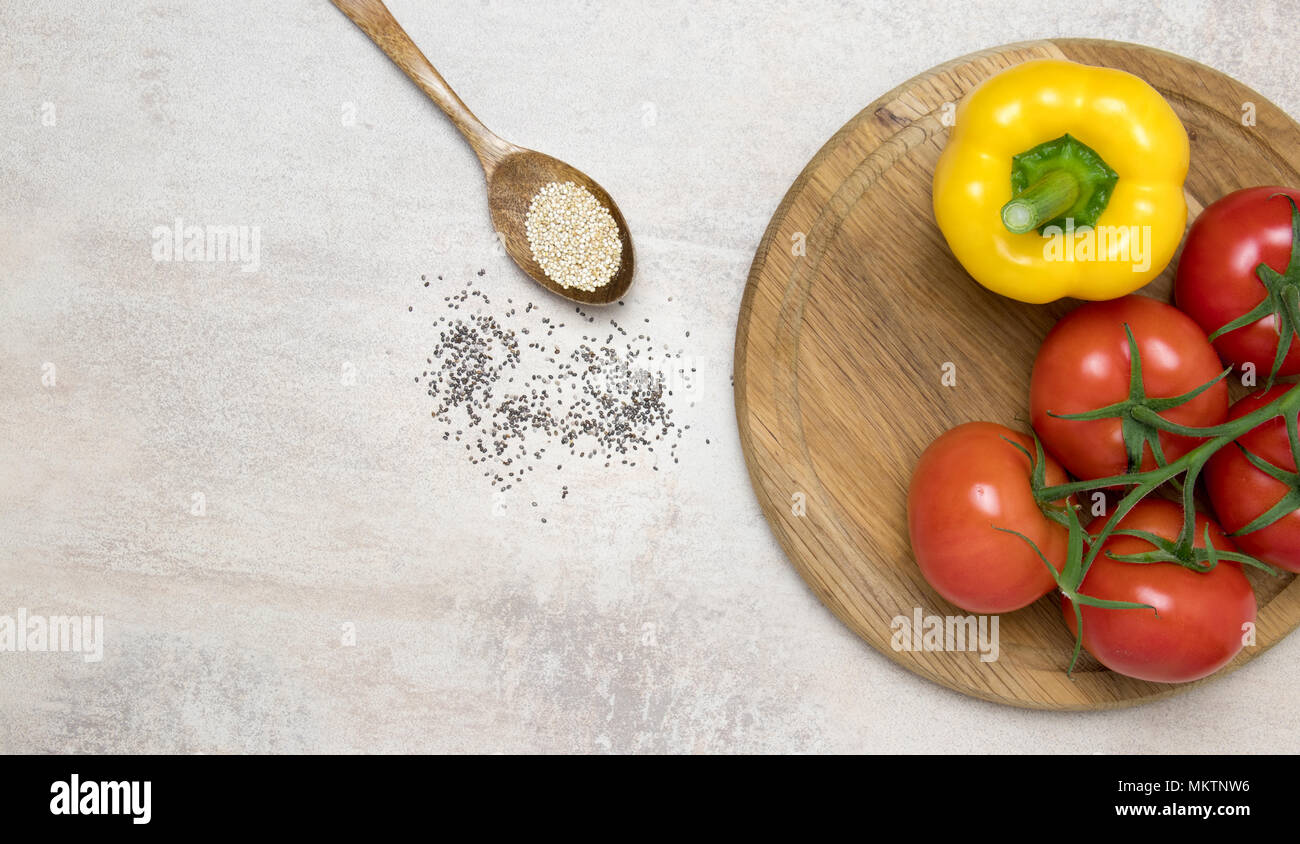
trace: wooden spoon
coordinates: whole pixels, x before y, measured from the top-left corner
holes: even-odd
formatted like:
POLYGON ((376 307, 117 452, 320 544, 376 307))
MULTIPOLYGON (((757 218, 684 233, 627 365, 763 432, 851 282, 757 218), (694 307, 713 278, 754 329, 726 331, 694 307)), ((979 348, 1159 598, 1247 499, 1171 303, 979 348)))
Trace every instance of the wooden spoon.
POLYGON ((579 303, 606 304, 621 298, 631 284, 634 265, 633 250, 629 232, 621 212, 605 190, 584 173, 553 157, 509 143, 488 130, 460 99, 396 21, 381 0, 331 0, 348 17, 441 108, 470 144, 482 165, 487 182, 489 206, 492 222, 509 255, 525 272, 546 289, 579 303), (622 247, 620 266, 609 282, 593 291, 566 288, 549 278, 532 254, 526 233, 525 221, 530 202, 538 190, 548 183, 569 181, 584 188, 608 209, 616 222, 622 247))

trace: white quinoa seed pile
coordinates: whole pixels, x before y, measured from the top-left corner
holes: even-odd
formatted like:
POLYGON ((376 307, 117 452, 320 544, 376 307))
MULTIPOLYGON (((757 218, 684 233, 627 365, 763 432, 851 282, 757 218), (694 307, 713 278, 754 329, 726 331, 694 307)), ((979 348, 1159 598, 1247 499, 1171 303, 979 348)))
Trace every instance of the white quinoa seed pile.
POLYGON ((583 187, 567 181, 546 183, 531 199, 526 218, 526 232, 532 254, 548 277, 564 288, 592 292, 608 284, 620 266, 622 248, 618 227, 610 211, 583 187))

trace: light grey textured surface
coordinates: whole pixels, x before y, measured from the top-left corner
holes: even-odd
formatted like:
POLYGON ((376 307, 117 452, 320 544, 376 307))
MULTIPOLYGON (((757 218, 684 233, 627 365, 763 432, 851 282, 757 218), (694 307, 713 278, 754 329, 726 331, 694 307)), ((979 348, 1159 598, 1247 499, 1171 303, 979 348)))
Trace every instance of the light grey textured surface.
POLYGON ((1218 683, 1138 710, 1080 715, 1025 712, 968 699, 914 677, 856 639, 817 602, 785 560, 756 506, 736 437, 729 380, 735 316, 752 252, 783 193, 820 144, 871 99, 933 65, 989 45, 1058 34, 1145 42, 1216 66, 1300 115, 1292 41, 1300 12, 1294 2, 1014 3, 1000 4, 809 2, 391 2, 394 13, 480 117, 504 137, 559 156, 592 173, 618 200, 635 234, 640 270, 623 314, 698 360, 699 392, 676 416, 692 426, 679 465, 565 468, 571 495, 560 503, 551 477, 539 484, 549 523, 519 495, 501 513, 478 471, 434 434, 426 396, 411 382, 432 342, 421 273, 457 281, 484 267, 483 289, 565 312, 492 251, 480 169, 450 126, 348 20, 323 0, 275 4, 31 2, 0 6, 0 582, 0 610, 105 616, 105 659, 89 664, 72 654, 0 654, 0 751, 1300 751, 1300 636, 1218 683), (153 261, 151 229, 175 220, 260 227, 261 268, 153 261), (342 644, 343 624, 355 625, 356 645, 342 644))

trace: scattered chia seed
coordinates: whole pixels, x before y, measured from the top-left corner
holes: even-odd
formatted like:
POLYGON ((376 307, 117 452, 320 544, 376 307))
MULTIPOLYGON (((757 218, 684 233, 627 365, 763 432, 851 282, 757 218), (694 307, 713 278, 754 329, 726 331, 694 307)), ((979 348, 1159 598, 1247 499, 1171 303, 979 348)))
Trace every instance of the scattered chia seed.
MULTIPOLYGON (((469 463, 481 466, 491 487, 507 491, 536 465, 561 471, 563 464, 547 454, 549 450, 575 458, 634 467, 636 453, 645 450, 657 465, 660 451, 677 463, 675 452, 686 428, 672 421, 670 381, 686 372, 682 352, 655 346, 645 333, 633 338, 611 318, 608 332, 582 334, 575 330, 571 340, 564 339, 564 323, 542 315, 542 308, 529 301, 518 308, 508 299, 506 308, 487 308, 491 300, 469 282, 454 294, 442 297, 446 312, 432 323, 438 339, 424 360, 427 366, 415 379, 434 403, 430 414, 444 440, 464 441, 469 463), (532 332, 543 332, 552 339, 532 339, 532 332), (655 444, 669 446, 656 452, 655 444)), ((577 306, 581 326, 597 320, 577 306)), ((559 497, 566 500, 571 489, 564 484, 559 497)))

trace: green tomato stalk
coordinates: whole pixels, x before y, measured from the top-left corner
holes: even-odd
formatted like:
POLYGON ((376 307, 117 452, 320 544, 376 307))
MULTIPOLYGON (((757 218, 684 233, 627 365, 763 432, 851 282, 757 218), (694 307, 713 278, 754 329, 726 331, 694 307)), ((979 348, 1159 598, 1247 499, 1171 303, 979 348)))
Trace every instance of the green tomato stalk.
MULTIPOLYGON (((1050 486, 1046 485, 1046 460, 1041 442, 1034 433, 1036 455, 1017 445, 1033 463, 1031 482, 1035 497, 1046 515, 1069 529, 1067 561, 1059 573, 1030 539, 1018 532, 995 528, 1016 535, 1028 542, 1052 573, 1062 594, 1071 600, 1077 621, 1075 646, 1069 669, 1072 674, 1081 652, 1083 629, 1081 605, 1118 609, 1155 609, 1146 604, 1098 599, 1079 593, 1082 582, 1108 539, 1116 534, 1142 538, 1156 547, 1153 551, 1128 555, 1107 554, 1111 559, 1132 564, 1175 563, 1198 572, 1210 572, 1221 560, 1232 560, 1278 576, 1278 570, 1249 555, 1213 548, 1208 530, 1203 537, 1206 548, 1195 548, 1195 484, 1210 457, 1265 421, 1281 416, 1285 418, 1292 456, 1300 468, 1300 385, 1269 404, 1239 418, 1220 425, 1197 428, 1166 420, 1160 413, 1192 399, 1226 376, 1226 372, 1186 395, 1168 399, 1148 398, 1142 388, 1140 351, 1126 323, 1132 362, 1131 394, 1125 401, 1088 413, 1059 417, 1067 419, 1089 420, 1120 418, 1129 459, 1129 471, 1122 475, 1050 486), (1145 531, 1117 530, 1117 525, 1142 500, 1168 482, 1176 486, 1182 500, 1184 523, 1177 538, 1171 541, 1145 531), (1100 531, 1089 536, 1069 499, 1081 493, 1112 488, 1128 488, 1100 531), (1160 431, 1205 440, 1175 461, 1166 461, 1157 439, 1160 431), (1139 471, 1145 445, 1151 447, 1157 466, 1149 471, 1139 471)), ((1230 536, 1238 536, 1267 527, 1300 507, 1300 472, 1289 472, 1266 462, 1239 445, 1252 464, 1289 487, 1276 505, 1230 536)))
POLYGON ((1296 333, 1300 328, 1300 248, 1295 247, 1300 244, 1300 209, 1293 198, 1287 194, 1277 193, 1268 198, 1284 197, 1290 204, 1292 223, 1292 252, 1285 272, 1279 273, 1263 262, 1256 267, 1256 275, 1267 291, 1264 299, 1251 311, 1217 329, 1208 338, 1212 343, 1223 335, 1273 315, 1279 338, 1275 358, 1265 388, 1271 388, 1287 356, 1296 333))

